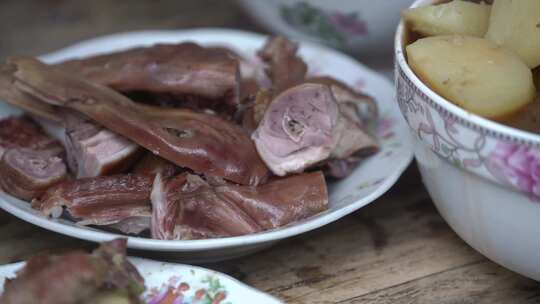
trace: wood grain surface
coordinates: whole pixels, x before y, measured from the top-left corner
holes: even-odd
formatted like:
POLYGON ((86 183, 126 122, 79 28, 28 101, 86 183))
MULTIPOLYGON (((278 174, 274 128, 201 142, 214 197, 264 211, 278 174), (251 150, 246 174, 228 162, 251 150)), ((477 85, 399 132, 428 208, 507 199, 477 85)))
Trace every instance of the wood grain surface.
MULTIPOLYGON (((304 235, 284 241, 271 248, 244 258, 204 266, 225 272, 255 287, 272 294, 288 303, 441 303, 447 304, 492 303, 540 303, 540 284, 504 269, 486 259, 458 238, 439 215, 422 185, 418 171, 413 164, 392 190, 370 205, 336 222, 304 235)), ((0 5, 0 60, 11 54, 42 54, 94 36, 117 32, 146 29, 166 29, 204 27, 226 27, 262 32, 234 2, 214 0, 180 1, 176 0, 88 1, 44 0, 39 1, 21 0, 1 0, 0 5)), ((37 253, 94 248, 94 244, 70 238, 34 227, 0 210, 0 264, 22 260, 37 253)))

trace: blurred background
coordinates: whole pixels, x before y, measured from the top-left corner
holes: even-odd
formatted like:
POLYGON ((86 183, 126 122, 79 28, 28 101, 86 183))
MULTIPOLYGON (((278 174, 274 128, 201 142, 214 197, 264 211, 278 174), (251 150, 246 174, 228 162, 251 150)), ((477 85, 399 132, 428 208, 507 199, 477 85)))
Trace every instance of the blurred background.
POLYGON ((392 78, 392 55, 393 35, 399 19, 399 11, 410 4, 413 0, 387 0, 383 1, 361 0, 336 0, 332 1, 320 0, 303 1, 295 0, 203 0, 189 1, 167 0, 141 0, 119 1, 106 0, 84 1, 52 0, 1 0, 0 5, 0 59, 12 54, 38 55, 44 54, 86 39, 111 33, 149 29, 182 29, 200 27, 224 27, 264 33, 281 33, 297 40, 309 40, 341 49, 355 56, 358 60, 392 78))

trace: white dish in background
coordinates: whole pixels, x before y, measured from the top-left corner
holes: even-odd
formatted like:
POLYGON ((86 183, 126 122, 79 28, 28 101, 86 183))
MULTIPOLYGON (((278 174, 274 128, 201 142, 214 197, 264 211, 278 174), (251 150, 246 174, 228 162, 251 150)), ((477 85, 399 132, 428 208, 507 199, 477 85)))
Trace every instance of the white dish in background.
MULTIPOLYGON (((325 47, 307 43, 302 43, 299 54, 309 63, 311 74, 329 74, 374 97, 379 105, 381 114, 378 134, 381 144, 380 152, 361 163, 350 177, 329 185, 330 201, 329 210, 310 218, 279 229, 243 236, 214 239, 177 241, 159 240, 137 237, 128 237, 128 247, 134 249, 168 252, 170 257, 195 262, 206 262, 227 259, 247 254, 269 246, 277 241, 318 228, 334 221, 372 202, 384 193, 395 183, 412 159, 412 149, 406 123, 401 116, 394 95, 394 87, 387 79, 363 66, 352 58, 325 47)), ((80 57, 143 45, 149 45, 160 42, 179 42, 189 40, 204 44, 225 45, 233 48, 241 54, 250 58, 254 58, 255 51, 263 45, 266 37, 261 35, 233 30, 201 29, 181 31, 148 31, 118 34, 92 39, 41 57, 45 61, 51 63, 74 57, 80 57)), ((80 226, 66 220, 54 220, 43 217, 40 213, 32 209, 29 204, 5 194, 0 194, 0 207, 10 213, 26 221, 47 229, 77 238, 98 242, 112 240, 120 235, 88 227, 80 226)), ((0 102, 0 118, 17 111, 0 102)))
POLYGON ((259 23, 272 32, 277 33, 296 39, 321 43, 363 56, 376 57, 384 56, 390 58, 393 42, 393 35, 399 22, 401 10, 406 8, 414 1, 410 0, 375 1, 371 0, 238 0, 255 22, 259 23))
MULTIPOLYGON (((200 303, 210 303, 217 297, 222 298, 221 303, 240 304, 247 303, 270 304, 279 304, 283 302, 269 295, 255 289, 229 276, 218 272, 203 268, 194 266, 161 262, 138 258, 134 258, 130 257, 129 259, 138 270, 145 280, 146 292, 142 295, 146 303, 151 303, 160 297, 160 293, 165 292, 170 288, 178 292, 178 296, 182 295, 184 300, 180 303, 199 303, 193 300, 198 296, 208 297, 210 301, 200 303)), ((2 295, 5 279, 15 277, 17 271, 25 265, 25 261, 18 263, 0 266, 0 293, 2 295)))

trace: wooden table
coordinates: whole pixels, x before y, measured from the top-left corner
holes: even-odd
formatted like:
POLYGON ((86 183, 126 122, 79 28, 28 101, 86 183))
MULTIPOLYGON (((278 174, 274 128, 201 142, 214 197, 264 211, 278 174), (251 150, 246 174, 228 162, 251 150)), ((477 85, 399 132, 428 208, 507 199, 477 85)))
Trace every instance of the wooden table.
MULTIPOLYGON (((313 232, 282 242, 274 247, 248 257, 205 266, 227 273, 255 287, 272 294, 290 303, 540 303, 540 284, 504 269, 486 259, 459 239, 438 214, 424 188, 414 163, 392 190, 370 205, 338 221, 313 232)), ((0 4, 0 59, 12 53, 36 54, 44 53, 86 38, 113 32, 144 29, 206 27, 228 27, 260 31, 233 2, 215 0, 179 1, 175 0, 159 1, 77 1, 45 0, 37 1, 3 0, 0 4)), ((44 230, 23 222, 0 210, 0 264, 18 261, 40 252, 60 252, 75 248, 93 248, 95 244, 73 239, 44 230)))

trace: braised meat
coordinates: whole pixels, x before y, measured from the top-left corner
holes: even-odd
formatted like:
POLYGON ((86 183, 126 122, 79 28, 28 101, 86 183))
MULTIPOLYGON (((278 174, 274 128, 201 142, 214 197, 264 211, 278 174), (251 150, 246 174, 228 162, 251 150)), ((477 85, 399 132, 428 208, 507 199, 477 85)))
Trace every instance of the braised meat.
POLYGON ((27 200, 38 197, 48 188, 66 178, 67 174, 66 166, 62 158, 64 150, 59 142, 48 137, 38 125, 26 115, 21 117, 10 117, 0 121, 0 187, 6 192, 20 199, 27 200))
MULTIPOLYGON (((11 57, 0 68, 0 98, 30 113, 62 124, 65 150, 28 118, 12 118, 0 121, 0 186, 13 195, 32 202, 32 206, 47 216, 68 218, 82 225, 94 225, 128 234, 140 234, 149 229, 152 238, 166 240, 184 240, 239 236, 277 228, 306 219, 328 208, 328 195, 325 177, 343 178, 350 174, 361 160, 379 150, 374 133, 378 117, 378 107, 373 99, 357 92, 344 83, 328 76, 307 78, 308 66, 298 54, 298 44, 283 37, 271 37, 253 60, 225 47, 203 47, 193 43, 165 44, 136 48, 48 65, 29 57, 11 57), (68 178, 64 154, 71 174, 68 178)), ((51 131, 43 120, 38 120, 51 135, 51 131)))
POLYGON ((15 80, 13 76, 13 66, 3 65, 0 68, 0 100, 19 108, 27 112, 52 121, 61 122, 62 118, 58 115, 56 107, 43 102, 39 99, 31 95, 19 90, 14 90, 13 88, 15 80))
POLYGON ((105 176, 65 181, 49 189, 42 198, 33 202, 33 206, 47 216, 58 217, 62 215, 64 208, 68 215, 82 225, 113 225, 132 217, 148 217, 150 213, 150 195, 152 187, 152 176, 136 174, 105 176))
POLYGON ((141 154, 141 148, 136 144, 122 136, 98 125, 89 119, 75 113, 67 113, 64 110, 65 142, 68 163, 71 170, 77 178, 93 177, 118 173, 122 173, 131 167, 141 154))
POLYGON ((329 157, 336 143, 337 139, 334 134, 338 119, 339 111, 338 105, 329 87, 324 85, 316 84, 303 84, 284 91, 273 100, 266 111, 262 120, 252 137, 255 142, 257 149, 262 158, 275 175, 282 176, 291 173, 301 172, 307 168, 329 157))
POLYGON ((8 193, 22 200, 29 200, 41 196, 47 189, 63 180, 67 177, 67 170, 64 161, 56 155, 54 150, 34 150, 26 148, 13 148, 6 151, 0 161, 0 186, 8 193))
POLYGON ((189 168, 196 172, 219 176, 237 183, 255 185, 263 181, 267 175, 267 168, 260 159, 246 132, 232 123, 209 114, 195 112, 188 110, 178 110, 175 119, 165 119, 152 118, 140 111, 137 105, 127 98, 112 90, 50 67, 34 59, 26 58, 14 58, 7 63, 16 67, 14 74, 16 79, 14 89, 18 89, 37 97, 48 103, 73 109, 79 111, 113 132, 120 134, 179 166, 189 168))
POLYGON ((45 255, 33 257, 27 261, 25 267, 18 272, 16 278, 7 280, 4 287, 4 291, 0 298, 0 304, 80 304, 103 303, 119 303, 140 304, 139 296, 144 290, 144 280, 137 270, 126 258, 126 240, 119 239, 104 244, 91 254, 80 252, 74 252, 58 256, 45 255), (109 302, 101 300, 115 298, 121 302, 109 302))
POLYGON ((269 39, 262 49, 258 53, 259 57, 267 64, 266 72, 271 81, 273 94, 278 94, 287 89, 303 82, 307 72, 307 65, 297 54, 298 45, 284 37, 278 36, 269 39))
POLYGON ((155 175, 160 173, 164 176, 171 177, 179 173, 182 169, 174 164, 148 151, 137 163, 133 169, 133 172, 138 174, 155 175))
POLYGON ((190 239, 233 236, 248 234, 279 227, 311 216, 326 209, 328 202, 328 197, 325 180, 321 172, 316 172, 292 176, 287 178, 278 179, 257 187, 237 185, 229 183, 221 184, 215 184, 211 181, 205 181, 201 177, 187 173, 182 174, 170 180, 165 180, 158 174, 155 179, 151 197, 153 210, 152 223, 152 237, 160 239, 190 239))
POLYGON ((13 116, 0 120, 0 157, 3 155, 6 149, 15 148, 27 148, 35 150, 56 150, 60 155, 63 149, 61 144, 44 133, 40 126, 27 116, 23 116, 17 117, 13 116))
MULTIPOLYGON (((301 172, 313 166, 319 166, 324 162, 332 160, 347 160, 347 162, 333 162, 331 170, 324 170, 334 177, 344 177, 352 170, 344 170, 343 165, 349 165, 360 160, 360 156, 364 157, 377 151, 378 145, 371 129, 377 118, 377 107, 372 99, 364 95, 358 94, 344 84, 334 79, 327 77, 309 79, 303 84, 287 89, 271 101, 264 112, 264 116, 252 136, 258 151, 265 162, 274 174, 281 176, 291 173, 301 172), (342 166, 336 168, 337 163, 342 166)), ((264 102, 259 102, 260 106, 264 108, 264 102)))
POLYGON ((149 47, 142 47, 76 60, 71 60, 57 65, 62 69, 83 76, 93 82, 101 84, 122 92, 139 91, 194 96, 225 103, 235 107, 239 102, 239 94, 240 76, 238 60, 222 49, 210 48, 205 48, 191 42, 176 44, 159 44, 149 47))

